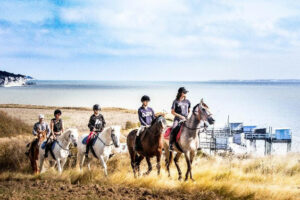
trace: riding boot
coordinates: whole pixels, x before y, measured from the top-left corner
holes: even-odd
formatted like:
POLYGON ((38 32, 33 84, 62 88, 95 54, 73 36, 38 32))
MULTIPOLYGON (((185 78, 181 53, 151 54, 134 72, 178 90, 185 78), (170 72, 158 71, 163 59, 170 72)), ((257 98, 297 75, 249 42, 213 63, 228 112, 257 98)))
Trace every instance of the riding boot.
POLYGON ((49 145, 50 144, 46 144, 44 157, 47 158, 48 157, 49 145))
POLYGON ((173 145, 175 142, 176 138, 176 134, 174 129, 173 129, 170 134, 169 149, 169 151, 173 151, 174 149, 173 145))
POLYGON ((140 136, 141 135, 137 136, 136 135, 135 146, 135 151, 139 151, 143 148, 141 148, 141 143, 140 138, 141 140, 140 136))

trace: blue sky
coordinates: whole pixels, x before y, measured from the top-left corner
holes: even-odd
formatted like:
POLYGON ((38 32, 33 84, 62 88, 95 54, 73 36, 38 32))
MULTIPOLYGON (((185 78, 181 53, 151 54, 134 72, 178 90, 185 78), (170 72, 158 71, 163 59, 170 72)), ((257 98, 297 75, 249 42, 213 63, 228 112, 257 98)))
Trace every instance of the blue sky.
POLYGON ((95 80, 183 80, 187 81, 229 79, 300 79, 300 1, 288 0, 274 1, 256 0, 192 0, 188 1, 184 0, 111 0, 107 1, 95 0, 0 0, 0 69, 9 71, 31 75, 39 79, 72 79, 95 80))

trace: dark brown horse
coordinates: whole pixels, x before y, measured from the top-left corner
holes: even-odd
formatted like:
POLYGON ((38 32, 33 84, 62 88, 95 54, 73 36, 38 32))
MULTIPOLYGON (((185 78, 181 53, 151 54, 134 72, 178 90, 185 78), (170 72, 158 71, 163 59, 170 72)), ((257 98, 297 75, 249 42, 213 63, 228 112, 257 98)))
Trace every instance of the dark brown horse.
POLYGON ((138 171, 138 175, 140 175, 140 163, 145 157, 148 165, 148 171, 143 175, 148 175, 152 170, 152 166, 150 161, 150 157, 151 158, 155 156, 157 161, 157 165, 158 175, 160 174, 160 163, 163 146, 163 134, 166 127, 166 121, 164 117, 162 116, 158 116, 152 123, 150 127, 145 129, 141 134, 145 134, 140 138, 143 138, 141 142, 142 151, 135 151, 135 144, 137 129, 134 130, 129 133, 127 137, 127 142, 128 150, 130 154, 131 161, 131 165, 133 170, 134 175, 136 178, 136 170, 138 171))
POLYGON ((31 164, 31 166, 34 174, 39 173, 38 165, 39 151, 39 147, 41 144, 46 138, 46 131, 41 131, 43 132, 39 132, 37 136, 37 139, 33 140, 30 145, 29 153, 29 157, 31 164))

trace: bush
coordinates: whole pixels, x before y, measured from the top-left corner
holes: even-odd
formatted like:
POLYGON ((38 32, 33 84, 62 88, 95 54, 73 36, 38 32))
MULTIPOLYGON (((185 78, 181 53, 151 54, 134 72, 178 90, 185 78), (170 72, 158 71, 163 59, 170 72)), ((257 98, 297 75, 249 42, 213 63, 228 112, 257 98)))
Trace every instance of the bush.
POLYGON ((31 127, 30 126, 19 119, 8 116, 4 111, 0 111, 0 137, 7 137, 19 135, 24 134, 29 134, 31 131, 31 127))
POLYGON ((135 123, 130 121, 126 121, 125 128, 125 129, 129 129, 138 128, 136 127, 140 126, 140 125, 139 121, 138 123, 135 123))

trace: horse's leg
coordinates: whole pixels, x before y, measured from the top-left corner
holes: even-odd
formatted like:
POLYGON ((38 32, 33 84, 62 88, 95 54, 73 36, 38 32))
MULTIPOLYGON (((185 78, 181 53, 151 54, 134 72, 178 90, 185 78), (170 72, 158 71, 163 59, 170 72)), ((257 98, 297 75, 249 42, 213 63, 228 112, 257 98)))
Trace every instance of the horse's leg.
POLYGON ((64 166, 67 160, 67 156, 65 159, 64 157, 61 161, 61 167, 63 171, 64 167, 64 166))
POLYGON ((157 174, 160 175, 160 170, 161 166, 160 163, 161 157, 161 153, 158 153, 156 157, 157 163, 156 165, 157 169, 157 174))
POLYGON ((34 147, 34 152, 35 150, 34 155, 34 162, 36 170, 35 173, 39 173, 38 163, 39 151, 39 147, 37 144, 35 149, 34 147))
POLYGON ((80 162, 78 163, 79 165, 80 170, 82 170, 85 158, 85 156, 83 155, 84 154, 79 151, 81 150, 78 150, 77 157, 77 162, 80 162))
POLYGON ((107 173, 107 166, 104 160, 103 156, 99 156, 99 161, 100 159, 101 164, 104 169, 105 176, 109 175, 107 173))
POLYGON ((192 163, 195 155, 195 151, 191 151, 190 154, 190 166, 191 164, 190 171, 190 179, 193 180, 194 180, 192 176, 192 163))
POLYGON ((178 176, 178 180, 181 180, 182 178, 182 173, 178 163, 180 157, 182 153, 177 153, 174 159, 174 162, 178 172, 179 178, 178 176))
POLYGON ((140 155, 141 156, 136 155, 136 167, 138 171, 138 176, 140 176, 140 164, 141 162, 144 158, 144 156, 140 155))
POLYGON ((183 155, 185 155, 187 166, 187 171, 185 177, 185 181, 187 181, 188 180, 188 176, 190 173, 191 168, 191 164, 190 159, 189 152, 187 152, 183 155))
POLYGON ((59 174, 63 173, 62 172, 61 161, 60 159, 56 159, 57 166, 59 174))
POLYGON ((166 153, 168 156, 166 159, 167 160, 166 163, 167 161, 167 166, 168 176, 171 177, 170 170, 170 166, 172 162, 173 154, 173 152, 170 152, 168 149, 166 153))
POLYGON ((42 155, 40 158, 40 165, 39 170, 40 168, 40 173, 44 172, 43 171, 44 158, 42 155))
POLYGON ((131 166, 133 170, 134 176, 136 179, 136 169, 135 171, 136 167, 135 165, 136 163, 136 159, 135 161, 136 155, 135 151, 131 148, 130 147, 129 152, 131 160, 131 166))
POLYGON ((143 174, 145 175, 149 175, 152 170, 152 165, 150 159, 150 157, 146 157, 146 159, 148 166, 148 171, 143 174))

